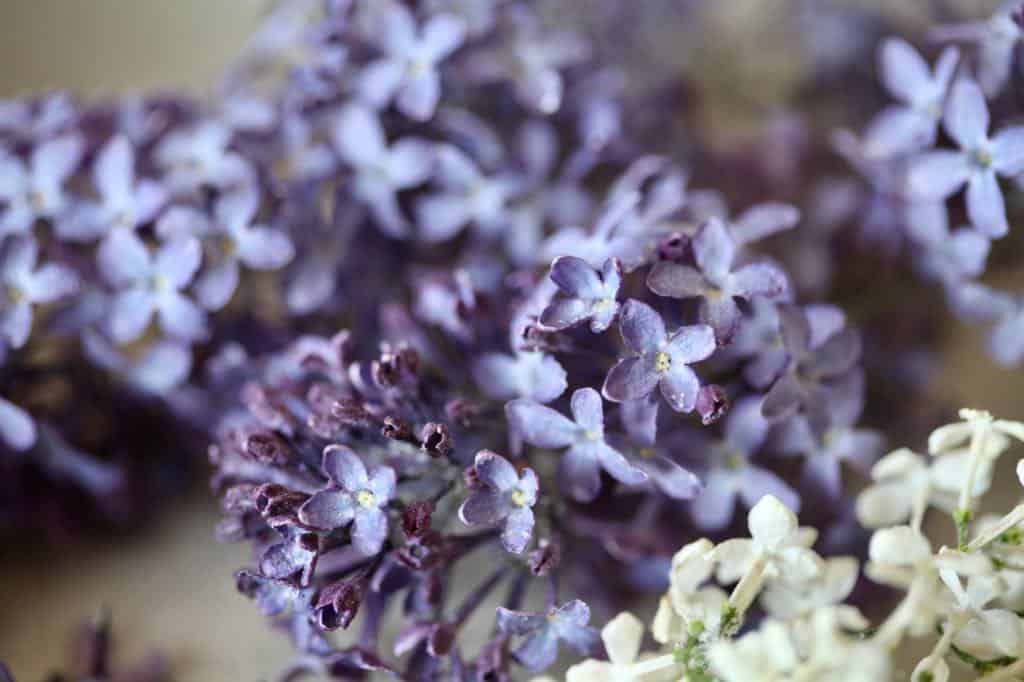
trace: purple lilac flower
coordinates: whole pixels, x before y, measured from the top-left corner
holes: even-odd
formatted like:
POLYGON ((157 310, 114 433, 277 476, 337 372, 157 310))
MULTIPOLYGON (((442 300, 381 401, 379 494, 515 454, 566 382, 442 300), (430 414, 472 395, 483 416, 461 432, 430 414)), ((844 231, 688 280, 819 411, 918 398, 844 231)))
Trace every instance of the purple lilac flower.
POLYGON ((33 305, 53 302, 74 294, 79 288, 78 277, 72 269, 61 264, 48 263, 38 267, 38 244, 32 236, 8 238, 0 264, 0 346, 9 346, 16 349, 25 345, 32 330, 33 305))
POLYGON ((938 124, 941 119, 947 92, 954 75, 959 58, 958 49, 950 47, 944 50, 938 58, 933 72, 917 51, 906 41, 896 38, 888 38, 879 49, 879 75, 884 88, 901 103, 885 108, 874 120, 865 135, 865 153, 872 158, 897 156, 932 146, 936 139, 938 124))
POLYGON ((984 271, 991 244, 987 236, 971 226, 964 226, 954 230, 950 229, 947 209, 943 204, 936 210, 928 210, 907 224, 908 234, 918 247, 915 253, 917 266, 923 275, 949 286, 953 286, 965 280, 980 276, 984 271))
POLYGON ((590 608, 582 601, 577 599, 564 604, 546 614, 517 611, 499 607, 497 611, 498 628, 507 635, 524 638, 512 653, 522 665, 532 671, 541 671, 551 666, 557 658, 559 643, 563 642, 582 656, 592 653, 598 645, 599 637, 597 631, 587 625, 590 619, 590 608))
POLYGON ((625 271, 630 272, 645 263, 645 242, 623 230, 640 198, 637 193, 626 193, 610 199, 593 220, 593 229, 589 230, 576 226, 563 227, 544 241, 538 253, 539 259, 546 264, 561 256, 573 255, 582 259, 595 268, 599 268, 610 258, 617 258, 625 271))
POLYGON ((506 459, 492 452, 482 451, 475 456, 473 467, 477 479, 484 488, 472 491, 459 508, 459 517, 466 525, 475 526, 503 523, 502 544, 507 551, 518 554, 523 552, 530 540, 534 523, 532 507, 537 501, 538 483, 536 475, 532 469, 524 468, 520 474, 506 459))
POLYGON ((116 229, 131 230, 152 220, 166 201, 167 193, 158 182, 146 179, 137 180, 135 152, 131 142, 124 135, 116 135, 100 150, 93 167, 93 183, 99 196, 99 202, 86 204, 69 219, 58 222, 58 234, 63 238, 71 240, 89 240, 116 229))
POLYGON ((120 343, 129 342, 141 337, 155 312, 164 331, 172 337, 186 341, 198 340, 206 334, 206 322, 204 312, 182 292, 189 285, 200 265, 202 255, 200 242, 195 237, 182 237, 169 240, 153 254, 137 235, 131 232, 117 230, 105 241, 98 255, 100 269, 107 282, 117 289, 111 304, 109 330, 114 340, 120 343))
POLYGON ((776 298, 786 292, 788 286, 785 274, 775 266, 767 263, 756 263, 735 268, 736 244, 720 220, 712 218, 705 223, 692 242, 697 268, 666 261, 660 262, 651 270, 647 282, 649 288, 657 295, 678 298, 701 298, 700 318, 714 329, 716 339, 721 345, 729 342, 741 317, 735 299, 776 298))
POLYGON ((60 217, 69 205, 69 199, 64 190, 64 185, 77 167, 83 152, 83 141, 78 135, 71 134, 42 142, 32 150, 27 163, 0 148, 0 237, 9 234, 23 234, 29 231, 37 219, 53 220, 60 217))
POLYGON ((834 328, 835 316, 829 315, 827 320, 823 320, 826 334, 816 334, 811 321, 811 313, 789 304, 779 305, 780 331, 784 347, 789 357, 786 371, 775 383, 764 398, 762 409, 765 416, 771 419, 786 417, 800 410, 811 413, 814 419, 820 419, 822 407, 821 399, 829 382, 845 375, 855 366, 860 357, 861 343, 859 335, 850 328, 834 328))
POLYGON ((1017 296, 997 290, 982 284, 971 282, 950 290, 954 309, 965 318, 992 322, 993 326, 987 343, 990 354, 1001 365, 1008 367, 1019 365, 1024 358, 1024 300, 1017 296))
POLYGON ((451 15, 436 14, 417 27, 415 18, 410 10, 397 2, 387 2, 385 8, 374 14, 375 22, 367 39, 383 52, 384 56, 368 64, 360 74, 358 87, 362 98, 376 108, 382 108, 394 98, 398 110, 413 120, 424 121, 432 117, 441 95, 441 79, 437 66, 461 45, 464 39, 465 29, 462 21, 451 15))
POLYGON ((488 353, 479 357, 472 365, 474 380, 484 394, 492 399, 505 400, 516 398, 524 398, 540 403, 548 403, 559 397, 567 388, 567 373, 554 356, 539 352, 518 351, 514 354, 496 353, 488 353))
POLYGON ((401 238, 409 235, 409 225, 398 205, 396 192, 422 184, 431 174, 434 162, 434 154, 429 142, 407 137, 388 146, 384 131, 374 113, 364 107, 352 104, 345 107, 337 119, 332 132, 334 146, 340 156, 354 171, 353 194, 365 204, 375 217, 378 227, 389 236, 401 238))
POLYGON ((1010 79, 1017 58, 1016 49, 1024 36, 1024 29, 1014 17, 1020 6, 1019 0, 1005 0, 991 17, 985 20, 955 24, 936 26, 930 32, 931 39, 945 42, 952 41, 962 41, 976 44, 977 76, 983 90, 988 97, 994 97, 1000 93, 1010 79))
POLYGON ((1024 125, 1005 128, 989 138, 989 113, 982 92, 974 81, 963 77, 953 85, 943 118, 944 129, 960 148, 960 151, 940 150, 927 152, 914 162, 909 175, 911 190, 918 196, 940 199, 951 196, 966 184, 967 213, 972 224, 986 235, 994 238, 1004 236, 1008 229, 1004 199, 996 176, 1014 176, 1024 170, 1024 125))
POLYGON ((35 444, 38 435, 35 422, 27 412, 10 401, 0 397, 0 440, 8 447, 16 451, 21 451, 29 449, 35 444))
POLYGON ((506 204, 519 182, 513 177, 499 175, 491 177, 483 175, 469 157, 452 145, 443 144, 436 149, 433 181, 439 186, 440 191, 423 198, 415 205, 420 238, 429 243, 444 241, 453 237, 468 224, 473 224, 483 236, 495 236, 504 229, 507 219, 506 204))
POLYGON ((277 179, 283 183, 302 182, 320 179, 329 174, 337 164, 329 145, 315 135, 315 129, 310 121, 296 114, 285 114, 281 122, 279 158, 272 169, 277 179))
POLYGON ((146 393, 163 396, 186 380, 192 367, 192 355, 190 347, 186 343, 169 339, 162 340, 149 345, 141 354, 131 356, 121 352, 108 341, 106 337, 87 328, 82 334, 82 345, 87 357, 98 366, 105 368, 121 377, 133 386, 146 393))
POLYGON ((189 195, 202 187, 224 187, 248 181, 251 171, 249 165, 236 153, 229 149, 233 133, 229 127, 216 120, 206 120, 186 129, 173 130, 164 137, 155 150, 155 160, 165 172, 163 180, 165 187, 175 196, 189 195))
POLYGON ((792 229, 801 221, 801 211, 793 205, 777 202, 764 202, 752 206, 748 208, 735 218, 728 221, 727 226, 730 235, 737 246, 746 246, 781 232, 792 229))
POLYGON ((700 479, 692 472, 678 463, 674 458, 678 444, 672 433, 667 437, 657 438, 657 426, 658 404, 655 400, 636 400, 623 403, 619 411, 620 420, 636 456, 635 465, 648 475, 648 486, 654 487, 669 497, 685 500, 693 498, 703 488, 700 479))
POLYGON ((689 504, 690 513, 696 525, 704 532, 723 529, 732 519, 737 497, 750 509, 765 495, 774 495, 791 509, 798 510, 800 501, 799 495, 776 474, 755 464, 752 459, 765 442, 769 425, 761 414, 759 397, 748 396, 735 403, 724 420, 722 438, 699 450, 700 476, 703 482, 703 489, 689 504))
POLYGON ((478 38, 489 32, 494 26, 497 20, 498 0, 427 0, 425 6, 431 14, 446 14, 456 17, 463 22, 468 38, 478 38))
POLYGON ((598 333, 605 331, 611 324, 619 310, 620 306, 616 299, 621 282, 620 266, 615 259, 608 259, 598 272, 585 261, 574 256, 564 256, 555 260, 551 267, 550 277, 565 296, 554 301, 541 313, 540 322, 545 326, 559 331, 589 320, 591 332, 598 333))
POLYGON ((647 479, 646 474, 634 466, 619 452, 605 442, 603 410, 600 394, 591 387, 575 390, 571 399, 572 420, 553 409, 532 401, 521 399, 510 401, 505 408, 511 431, 526 442, 537 447, 552 449, 568 448, 561 458, 563 478, 572 496, 582 502, 596 498, 601 486, 600 472, 602 468, 615 479, 627 485, 638 485, 647 479))
POLYGON ((631 298, 623 305, 619 323, 620 332, 625 345, 634 354, 620 361, 608 372, 601 392, 608 399, 617 403, 645 398, 657 387, 674 411, 687 412, 694 410, 701 381, 688 365, 709 358, 715 350, 714 331, 707 325, 683 326, 668 336, 661 316, 649 306, 631 298))
POLYGON ((196 283, 197 300, 208 310, 215 311, 228 304, 238 285, 241 265, 256 270, 276 270, 287 264, 294 257, 294 248, 287 234, 281 230, 253 224, 258 208, 259 196, 251 190, 243 189, 221 195, 214 206, 212 220, 204 213, 191 207, 179 206, 172 207, 161 217, 156 226, 157 233, 165 240, 190 235, 199 238, 206 246, 206 264, 196 283))
POLYGON ((330 485, 316 493, 299 509, 299 518, 305 523, 317 528, 330 529, 343 527, 353 523, 352 538, 354 546, 362 553, 369 556, 379 553, 386 538, 388 525, 385 507, 395 494, 396 475, 394 469, 385 465, 368 469, 354 451, 343 445, 331 445, 324 449, 322 467, 329 479, 330 485))

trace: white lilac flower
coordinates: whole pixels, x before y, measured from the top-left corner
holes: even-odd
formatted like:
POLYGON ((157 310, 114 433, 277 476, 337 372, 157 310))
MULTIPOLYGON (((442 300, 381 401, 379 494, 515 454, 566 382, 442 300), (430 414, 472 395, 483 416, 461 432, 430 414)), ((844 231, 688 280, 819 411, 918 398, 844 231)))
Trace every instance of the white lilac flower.
POLYGON ((340 157, 353 171, 352 192, 372 213, 379 228, 387 235, 398 238, 406 237, 409 233, 409 225, 398 204, 396 193, 419 185, 429 178, 434 166, 434 153, 430 144, 423 140, 412 138, 404 138, 389 145, 382 127, 375 113, 362 106, 351 104, 345 107, 338 116, 332 131, 333 143, 340 157))
POLYGON ((27 412, 10 401, 0 397, 0 441, 10 448, 16 451, 22 451, 31 448, 37 440, 38 432, 35 422, 27 412))
POLYGON ((591 388, 583 388, 574 392, 571 401, 572 420, 553 409, 532 401, 520 399, 508 402, 505 409, 513 433, 526 442, 537 447, 553 449, 567 448, 561 459, 563 479, 572 496, 579 501, 593 500, 597 495, 601 485, 600 473, 602 469, 619 481, 627 485, 638 485, 647 480, 647 475, 628 461, 622 454, 605 442, 603 410, 600 393, 591 388))
POLYGON ((523 552, 530 540, 534 523, 532 507, 537 501, 538 480, 532 469, 524 468, 521 474, 517 472, 515 467, 504 458, 492 452, 482 451, 475 456, 473 470, 483 488, 472 491, 460 507, 458 514, 463 523, 472 526, 503 524, 501 542, 507 551, 518 554, 523 552))
POLYGON ((616 259, 608 259, 598 272, 585 261, 574 256, 563 256, 552 262, 550 276, 564 296, 553 301, 540 315, 540 323, 552 329, 561 330, 588 321, 591 332, 601 333, 610 326, 620 307, 617 297, 621 281, 620 267, 616 259))
POLYGON ((787 620, 810 615, 820 609, 829 607, 848 608, 839 606, 850 594, 855 586, 859 575, 859 564, 854 557, 841 556, 825 558, 820 574, 811 580, 792 583, 781 581, 769 583, 761 596, 760 603, 771 616, 783 620, 787 620))
POLYGON ((238 286, 241 265, 256 270, 276 270, 290 262, 294 255, 294 248, 287 234, 281 230, 253 223, 258 210, 259 194, 249 189, 242 189, 223 194, 214 204, 212 217, 199 210, 185 206, 174 206, 161 217, 156 226, 157 234, 166 240, 191 235, 201 240, 205 247, 207 261, 196 283, 197 298, 207 310, 218 310, 227 304, 238 286))
POLYGON ((1008 586, 1001 576, 995 575, 982 575, 969 577, 965 587, 956 572, 946 569, 940 569, 940 578, 954 596, 954 608, 947 618, 947 627, 955 628, 956 633, 953 637, 953 643, 961 649, 982 660, 988 660, 1004 657, 1019 658, 1024 652, 1024 623, 1017 614, 1006 609, 991 607, 991 603, 1007 591, 1008 586))
POLYGON ((589 659, 570 667, 566 674, 565 682, 668 682, 678 679, 678 672, 670 668, 648 673, 636 673, 634 664, 642 659, 640 649, 643 640, 644 626, 634 615, 628 612, 622 612, 609 621, 601 630, 601 638, 608 656, 608 661, 589 659))
POLYGON ((366 38, 382 52, 383 56, 367 64, 359 77, 358 88, 361 98, 376 108, 384 108, 393 98, 399 111, 412 119, 424 122, 432 117, 441 95, 441 79, 437 66, 463 43, 465 28, 462 19, 446 14, 434 14, 419 27, 410 9, 397 2, 386 2, 385 8, 373 14, 375 24, 366 38))
POLYGON ((978 80, 985 94, 991 98, 999 94, 1010 79, 1017 58, 1016 51, 1018 45, 1024 37, 1024 29, 1014 17, 1020 6, 1019 0, 1005 0, 993 15, 985 20, 938 26, 932 29, 931 38, 941 41, 960 41, 974 43, 977 47, 976 55, 978 80))
POLYGON ((865 153, 871 157, 888 157, 908 153, 934 145, 948 88, 953 78, 960 55, 956 48, 946 48, 938 58, 933 72, 917 51, 907 42, 898 38, 888 38, 879 49, 879 75, 884 88, 900 103, 888 107, 877 115, 865 135, 865 153))
POLYGON ((0 149, 0 202, 4 207, 0 217, 0 237, 10 234, 23 234, 29 231, 37 219, 54 220, 60 218, 69 205, 69 199, 65 193, 64 185, 79 163, 83 152, 83 140, 76 135, 66 135, 40 143, 34 147, 26 163, 17 157, 0 149))
POLYGON ((110 305, 109 330, 112 337, 118 344, 133 341, 142 335, 155 313, 161 326, 168 335, 182 341, 196 341, 206 335, 206 321, 204 313, 184 292, 199 268, 202 255, 201 245, 196 238, 188 236, 172 239, 152 253, 134 232, 118 231, 112 234, 98 254, 100 270, 107 282, 117 290, 110 305))
POLYGON ((72 269, 63 265, 52 263, 38 265, 38 244, 32 236, 20 236, 7 239, 0 261, 0 349, 8 346, 15 349, 23 347, 31 334, 34 305, 53 302, 77 292, 79 285, 78 277, 72 269))
POLYGON ((1014 176, 1024 170, 1024 126, 1007 127, 989 138, 989 112, 980 88, 974 81, 964 78, 953 84, 943 117, 943 128, 959 147, 959 151, 935 150, 924 153, 912 163, 909 178, 911 191, 917 196, 938 199, 948 198, 966 185, 967 214, 973 226, 994 239, 1006 235, 1008 228, 1004 199, 997 178, 1014 176))

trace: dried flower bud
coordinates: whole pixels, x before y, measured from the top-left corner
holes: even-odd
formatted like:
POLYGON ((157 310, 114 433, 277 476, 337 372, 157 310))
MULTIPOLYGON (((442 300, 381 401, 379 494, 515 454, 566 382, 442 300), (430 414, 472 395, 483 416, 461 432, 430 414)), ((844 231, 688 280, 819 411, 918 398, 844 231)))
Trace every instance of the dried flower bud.
POLYGON ((356 578, 340 581, 327 586, 320 593, 315 605, 318 621, 321 627, 327 630, 347 629, 357 614, 366 592, 366 577, 361 575, 356 578))
POLYGON ((685 235, 679 232, 674 232, 664 237, 659 243, 657 249, 658 259, 668 261, 677 261, 683 259, 690 249, 690 239, 685 235))
POLYGON ((696 408, 704 425, 710 425, 715 423, 725 415, 729 406, 729 401, 725 391, 721 386, 710 384, 702 387, 698 392, 696 404, 696 408))
POLYGON ((546 539, 542 539, 539 543, 538 548, 531 552, 528 559, 528 564, 532 573, 538 576, 546 576, 560 564, 561 552, 559 545, 546 539))
POLYGON ((394 440, 408 441, 412 440, 412 433, 411 428, 408 424, 396 417, 388 416, 384 418, 381 432, 384 437, 394 440))
POLYGON ((453 444, 448 427, 442 423, 430 422, 423 427, 420 433, 421 449, 426 453, 432 457, 445 457, 453 450, 453 444))
POLYGON ((258 432, 252 434, 246 439, 245 452, 259 463, 278 466, 286 464, 290 461, 293 452, 283 441, 280 437, 270 432, 258 432))
POLYGON ((431 529, 431 517, 434 510, 434 506, 432 502, 428 500, 421 500, 410 503, 403 511, 401 517, 401 527, 406 537, 411 538, 417 538, 422 536, 431 529))

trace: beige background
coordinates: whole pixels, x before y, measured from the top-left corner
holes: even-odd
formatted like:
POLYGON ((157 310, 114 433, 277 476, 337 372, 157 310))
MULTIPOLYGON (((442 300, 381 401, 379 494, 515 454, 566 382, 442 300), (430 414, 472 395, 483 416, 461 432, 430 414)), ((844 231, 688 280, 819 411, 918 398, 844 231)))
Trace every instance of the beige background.
MULTIPOLYGON (((40 680, 63 655, 68 627, 107 605, 112 610, 121 653, 132 660, 153 645, 173 656, 177 679, 214 682, 270 678, 285 663, 289 649, 282 638, 268 631, 250 603, 235 593, 230 573, 248 560, 243 545, 221 546, 210 540, 217 513, 211 498, 201 490, 162 514, 153 528, 136 537, 107 543, 83 543, 13 557, 9 548, 0 548, 4 568, 0 582, 0 656, 22 682, 40 680)), ((255 25, 266 2, 251 0, 4 0, 0 5, 0 97, 49 88, 72 87, 90 94, 140 90, 185 88, 204 91, 255 25)), ((962 403, 988 408, 1008 417, 1024 417, 1016 392, 1020 373, 1001 373, 991 366, 976 335, 964 332, 946 355, 941 393, 962 403)), ((1008 499, 1017 494, 1012 485, 1005 490, 1008 499)), ((909 1, 895 4, 902 8, 920 5, 909 1)))

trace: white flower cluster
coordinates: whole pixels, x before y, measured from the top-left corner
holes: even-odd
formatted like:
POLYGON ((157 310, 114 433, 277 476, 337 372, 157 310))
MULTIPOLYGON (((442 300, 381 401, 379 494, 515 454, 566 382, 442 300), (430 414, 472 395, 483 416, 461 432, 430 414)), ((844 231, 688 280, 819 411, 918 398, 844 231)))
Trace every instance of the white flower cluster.
MULTIPOLYGON (((731 539, 717 545, 704 538, 684 546, 672 559, 669 591, 661 599, 650 629, 659 651, 640 652, 645 627, 632 613, 620 613, 601 630, 608 660, 586 660, 568 669, 565 682, 880 682, 905 678, 913 682, 944 682, 951 678, 950 662, 958 661, 981 682, 1024 680, 1024 599, 1024 503, 1002 516, 975 517, 980 498, 988 491, 995 462, 1014 439, 1024 441, 1024 423, 994 419, 987 411, 961 410, 962 421, 938 428, 929 437, 930 459, 903 448, 882 458, 872 471, 873 482, 857 498, 857 519, 874 530, 864 573, 873 582, 904 591, 904 597, 875 628, 857 608, 844 602, 858 581, 859 565, 853 557, 822 558, 811 549, 818 535, 813 528, 799 528, 796 515, 774 496, 763 497, 748 513, 749 538, 731 539), (929 505, 952 515, 957 531, 957 546, 934 549, 920 528, 929 505), (905 637, 934 637, 934 646, 907 677, 898 673, 894 659, 905 637), (739 634, 747 612, 756 602, 764 616, 755 629, 739 634)), ((1024 460, 1019 461, 1016 471, 1024 486, 1024 460)))

